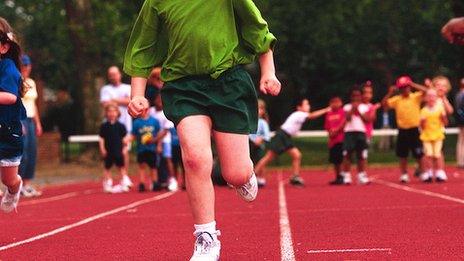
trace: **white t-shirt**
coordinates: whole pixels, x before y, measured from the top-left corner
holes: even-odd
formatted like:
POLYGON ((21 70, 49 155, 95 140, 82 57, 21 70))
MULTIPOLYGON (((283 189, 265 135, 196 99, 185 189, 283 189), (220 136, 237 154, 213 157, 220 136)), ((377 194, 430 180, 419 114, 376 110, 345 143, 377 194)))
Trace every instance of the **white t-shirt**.
POLYGON ((25 83, 28 88, 27 91, 22 99, 22 102, 26 110, 27 117, 30 118, 34 118, 37 112, 36 109, 36 101, 38 97, 38 95, 36 87, 36 83, 31 78, 27 78, 26 80, 25 78, 25 83))
POLYGON ((166 117, 163 111, 155 111, 157 110, 153 107, 151 108, 150 109, 150 115, 159 121, 161 129, 165 129, 169 131, 167 133, 165 136, 162 141, 162 143, 171 143, 171 134, 169 130, 172 128, 174 128, 174 123, 166 118, 166 117))
MULTIPOLYGON (((100 95, 100 102, 107 102, 113 99, 130 98, 131 92, 131 86, 123 83, 118 86, 115 86, 111 84, 106 85, 101 88, 100 95)), ((127 106, 121 106, 120 104, 119 108, 121 115, 119 121, 126 126, 128 133, 130 133, 132 129, 132 119, 128 112, 127 106)))
POLYGON ((281 127, 281 129, 291 136, 296 136, 299 131, 301 130, 302 126, 308 118, 309 116, 309 112, 297 111, 295 112, 294 112, 289 116, 281 127))
MULTIPOLYGON (((366 132, 366 128, 365 124, 360 115, 351 114, 351 119, 349 122, 347 118, 347 121, 344 130, 346 132, 366 132)), ((358 110, 361 115, 363 115, 369 111, 369 106, 365 104, 361 104, 358 106, 358 110)), ((350 112, 352 109, 352 105, 350 104, 346 104, 343 108, 345 112, 350 112)))

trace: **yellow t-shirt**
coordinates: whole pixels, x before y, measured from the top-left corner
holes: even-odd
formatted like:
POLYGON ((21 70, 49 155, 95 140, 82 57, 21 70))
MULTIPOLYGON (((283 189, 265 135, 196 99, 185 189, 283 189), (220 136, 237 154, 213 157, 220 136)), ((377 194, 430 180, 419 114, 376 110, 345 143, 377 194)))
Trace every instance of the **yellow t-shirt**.
POLYGON ((421 131, 420 139, 423 141, 439 141, 445 139, 444 132, 444 125, 442 121, 442 117, 446 114, 442 106, 438 103, 432 108, 425 106, 421 111, 420 116, 421 120, 426 120, 423 128, 421 131))
POLYGON ((34 118, 37 112, 36 101, 38 97, 38 95, 35 82, 30 78, 25 79, 25 80, 27 91, 22 99, 23 104, 26 110, 26 113, 28 118, 34 118))
POLYGON ((389 107, 395 110, 396 114, 396 120, 398 128, 403 129, 407 129, 419 127, 420 123, 420 113, 423 94, 422 92, 415 92, 406 97, 401 95, 397 95, 392 97, 387 100, 387 103, 389 107))

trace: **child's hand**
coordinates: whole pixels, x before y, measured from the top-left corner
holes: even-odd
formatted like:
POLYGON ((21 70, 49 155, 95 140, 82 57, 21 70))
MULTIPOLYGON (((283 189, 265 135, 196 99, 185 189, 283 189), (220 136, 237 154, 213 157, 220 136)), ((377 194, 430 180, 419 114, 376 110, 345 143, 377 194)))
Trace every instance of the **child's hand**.
POLYGON ((128 111, 131 116, 135 118, 139 117, 139 116, 147 110, 149 109, 149 104, 148 100, 144 97, 140 96, 134 96, 131 100, 128 106, 128 111))
POLYGON ((275 75, 276 74, 264 74, 266 75, 262 75, 260 82, 260 90, 265 94, 269 94, 273 96, 277 96, 280 92, 281 88, 281 84, 275 75))
POLYGON ((390 85, 392 86, 389 86, 388 90, 388 94, 390 94, 390 95, 394 93, 397 89, 398 88, 394 85, 390 85))

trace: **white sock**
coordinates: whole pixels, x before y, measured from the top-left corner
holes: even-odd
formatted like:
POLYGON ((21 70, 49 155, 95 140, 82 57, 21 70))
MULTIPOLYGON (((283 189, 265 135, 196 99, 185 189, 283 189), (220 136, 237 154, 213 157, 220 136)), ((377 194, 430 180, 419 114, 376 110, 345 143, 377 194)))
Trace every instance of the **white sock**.
POLYGON ((196 232, 207 232, 211 234, 216 233, 216 221, 212 221, 212 222, 204 224, 194 224, 195 233, 196 232))

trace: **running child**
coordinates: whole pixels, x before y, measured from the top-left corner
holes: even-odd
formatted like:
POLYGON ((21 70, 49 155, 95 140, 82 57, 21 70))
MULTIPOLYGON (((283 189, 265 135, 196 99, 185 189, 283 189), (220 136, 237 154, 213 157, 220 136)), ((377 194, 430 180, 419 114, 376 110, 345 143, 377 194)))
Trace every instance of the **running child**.
POLYGON ((366 104, 362 103, 362 90, 356 87, 350 91, 350 99, 351 103, 345 105, 343 109, 346 115, 346 122, 344 128, 343 155, 344 156, 343 163, 343 170, 342 174, 345 184, 352 184, 351 171, 352 154, 356 152, 358 176, 357 176, 358 184, 364 185, 370 182, 366 172, 367 159, 368 153, 368 147, 366 131, 366 122, 370 122, 372 120, 371 115, 369 112, 369 108, 366 104))
POLYGON ((154 192, 160 190, 160 186, 157 185, 158 176, 156 164, 157 162, 157 151, 156 153, 157 146, 160 141, 160 124, 155 118, 151 117, 148 111, 145 111, 139 119, 134 120, 131 134, 130 134, 127 142, 137 141, 137 155, 138 169, 140 180, 137 191, 142 192, 146 191, 146 176, 145 169, 149 167, 149 175, 151 187, 154 192))
POLYGON ((342 173, 343 151, 344 130, 345 122, 346 124, 345 112, 343 109, 343 104, 342 100, 339 96, 335 96, 330 99, 329 105, 330 107, 330 111, 326 113, 324 127, 327 131, 329 136, 328 142, 329 152, 329 162, 334 165, 335 179, 329 183, 332 185, 339 185, 344 184, 342 173))
MULTIPOLYGON (((250 153, 251 159, 255 165, 263 158, 266 152, 265 149, 266 143, 270 141, 270 128, 268 122, 268 118, 266 110, 266 104, 263 99, 258 99, 258 124, 257 133, 249 135, 250 153)), ((258 185, 260 188, 266 184, 266 180, 261 177, 257 177, 258 185)))
POLYGON ((22 81, 20 71, 21 64, 20 59, 21 50, 11 27, 5 19, 0 16, 0 170, 2 183, 7 187, 1 200, 0 207, 3 211, 7 213, 16 209, 19 201, 21 188, 23 183, 21 178, 18 174, 18 167, 20 164, 23 148, 23 138, 21 120, 26 119, 26 113, 20 97, 24 96, 25 87, 22 81))
POLYGON ((396 146, 396 154, 399 159, 401 175, 400 178, 400 182, 405 183, 409 182, 408 167, 408 156, 410 151, 418 164, 420 172, 424 171, 422 162, 423 152, 422 142, 419 138, 420 134, 419 128, 420 122, 420 113, 423 96, 423 94, 426 89, 419 85, 415 84, 409 76, 402 76, 397 79, 396 86, 391 86, 382 101, 382 104, 387 108, 394 109, 396 114, 396 121, 398 129, 398 134, 396 146), (400 93, 399 95, 394 95, 397 87, 400 93), (419 91, 411 92, 411 87, 419 91))
POLYGON ((291 114, 276 132, 274 137, 272 137, 268 147, 269 149, 261 160, 256 164, 255 171, 259 177, 264 178, 264 168, 273 160, 278 156, 285 152, 289 154, 292 159, 292 168, 293 174, 290 180, 290 184, 296 186, 304 186, 304 181, 300 175, 301 160, 302 156, 300 150, 293 144, 292 137, 296 136, 306 121, 310 119, 314 119, 319 117, 330 111, 330 107, 315 111, 310 114, 310 104, 308 99, 304 98, 299 98, 296 103, 296 111, 291 114))
POLYGON ((113 103, 108 103, 105 107, 105 116, 106 120, 100 127, 99 137, 100 135, 99 144, 100 152, 104 160, 103 185, 103 191, 107 193, 115 193, 126 192, 130 190, 130 187, 125 185, 124 179, 129 179, 125 166, 124 157, 125 150, 128 150, 127 145, 124 139, 127 134, 126 127, 121 123, 118 120, 120 113, 118 106, 113 103), (113 187, 113 181, 111 171, 112 165, 116 165, 119 169, 121 177, 121 183, 113 187))
POLYGON ((445 137, 443 129, 448 122, 448 119, 444 107, 438 101, 437 91, 434 89, 428 89, 425 98, 427 104, 422 108, 420 116, 421 116, 421 132, 420 139, 422 140, 424 149, 425 157, 424 164, 426 169, 421 178, 423 182, 431 182, 435 173, 435 175, 437 182, 443 182, 448 179, 444 170, 444 165, 440 158, 442 158, 442 151, 443 141, 445 137))
POLYGON ((227 182, 235 187, 238 193, 247 201, 253 201, 257 194, 257 183, 249 155, 248 134, 255 132, 257 125, 257 114, 256 93, 250 75, 239 65, 252 63, 259 54, 261 73, 260 89, 266 94, 277 95, 280 91, 280 84, 275 75, 272 48, 276 39, 269 31, 266 23, 252 0, 204 1, 185 2, 180 0, 155 1, 148 0, 144 4, 131 35, 125 57, 125 71, 132 76, 132 100, 129 107, 132 116, 137 117, 150 106, 144 96, 146 81, 151 69, 162 64, 161 77, 165 84, 161 91, 166 116, 175 123, 179 136, 187 183, 187 190, 193 215, 196 241, 192 260, 218 260, 220 255, 220 244, 216 227, 214 205, 214 189, 211 179, 212 165, 211 136, 215 141, 220 159, 222 174, 227 182))

